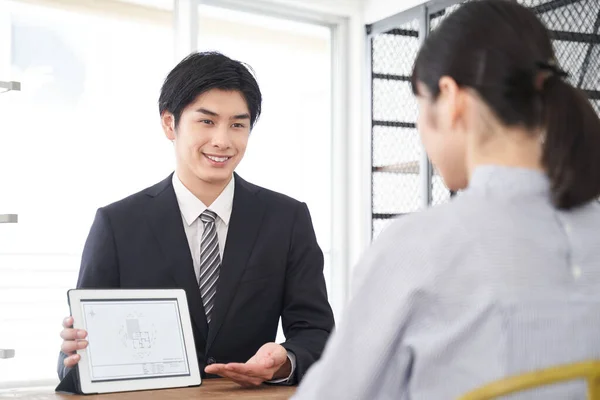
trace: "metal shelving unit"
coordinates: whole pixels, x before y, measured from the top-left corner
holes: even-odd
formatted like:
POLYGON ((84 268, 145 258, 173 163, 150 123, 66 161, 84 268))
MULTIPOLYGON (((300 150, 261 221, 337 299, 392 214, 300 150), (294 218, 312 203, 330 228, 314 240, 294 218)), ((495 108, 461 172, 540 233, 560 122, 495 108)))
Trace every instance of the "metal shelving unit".
POLYGON ((16 214, 0 214, 0 224, 9 223, 17 223, 18 221, 18 215, 16 214))
POLYGON ((0 93, 2 93, 10 91, 20 91, 21 85, 20 87, 20 82, 12 81, 7 82, 1 81, 0 82, 0 93))
MULTIPOLYGON (((431 0, 423 4, 367 26, 367 76, 370 83, 371 107, 370 114, 371 146, 371 217, 372 239, 395 218, 430 206, 444 203, 454 195, 444 185, 441 178, 432 167, 421 145, 416 127, 417 109, 411 90, 411 79, 412 67, 421 43, 443 20, 464 2, 463 0, 431 0)), ((569 81, 585 93, 600 115, 600 0, 518 0, 522 4, 531 8, 549 29, 559 64, 570 74, 569 81)))

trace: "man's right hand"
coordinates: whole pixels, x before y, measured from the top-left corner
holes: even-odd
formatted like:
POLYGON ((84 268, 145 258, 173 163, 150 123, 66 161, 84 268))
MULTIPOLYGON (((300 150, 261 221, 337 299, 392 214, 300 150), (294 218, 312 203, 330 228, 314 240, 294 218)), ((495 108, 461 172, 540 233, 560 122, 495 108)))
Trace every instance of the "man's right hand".
POLYGON ((81 349, 85 349, 88 345, 88 341, 84 340, 87 336, 87 332, 84 330, 73 329, 73 317, 68 317, 63 320, 63 329, 60 334, 63 341, 61 348, 62 352, 68 356, 64 360, 64 364, 68 369, 74 366, 80 361, 80 355, 76 353, 76 350, 81 349))

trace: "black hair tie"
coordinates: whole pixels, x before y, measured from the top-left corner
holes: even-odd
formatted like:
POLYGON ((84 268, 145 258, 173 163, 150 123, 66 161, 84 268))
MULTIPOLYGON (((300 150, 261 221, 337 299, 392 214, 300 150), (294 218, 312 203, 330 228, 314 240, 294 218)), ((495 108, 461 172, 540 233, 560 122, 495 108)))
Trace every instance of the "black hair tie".
POLYGON ((557 76, 562 78, 566 78, 570 75, 569 74, 558 66, 555 60, 552 59, 546 62, 536 62, 536 65, 540 70, 550 72, 552 75, 557 76))

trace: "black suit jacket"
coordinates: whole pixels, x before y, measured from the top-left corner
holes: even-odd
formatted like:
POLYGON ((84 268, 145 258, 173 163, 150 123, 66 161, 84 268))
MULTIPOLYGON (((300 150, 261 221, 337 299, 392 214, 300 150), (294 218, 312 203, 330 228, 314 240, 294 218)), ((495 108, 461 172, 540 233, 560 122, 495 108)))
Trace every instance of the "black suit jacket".
MULTIPOLYGON (((288 197, 248 183, 236 174, 232 214, 230 219, 211 323, 207 323, 178 204, 172 184, 172 176, 153 186, 120 201, 98 210, 84 249, 77 288, 183 288, 186 292, 201 371, 209 363, 245 362, 264 344, 275 340, 280 316, 286 340, 282 345, 296 356, 295 380, 299 381, 311 365, 319 358, 334 324, 332 311, 328 303, 323 273, 323 255, 317 243, 307 205, 288 197)), ((65 375, 67 371, 61 371, 59 359, 59 375, 65 375)))

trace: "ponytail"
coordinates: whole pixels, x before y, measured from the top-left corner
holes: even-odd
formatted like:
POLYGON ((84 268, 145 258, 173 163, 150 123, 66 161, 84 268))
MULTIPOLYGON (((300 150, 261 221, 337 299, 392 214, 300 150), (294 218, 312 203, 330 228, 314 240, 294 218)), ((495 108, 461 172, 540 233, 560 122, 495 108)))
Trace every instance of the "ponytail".
POLYGON ((575 88, 555 74, 547 78, 542 91, 545 114, 546 135, 544 139, 542 161, 551 182, 552 199, 555 206, 561 209, 571 209, 585 204, 600 197, 600 119, 583 92, 575 88))

